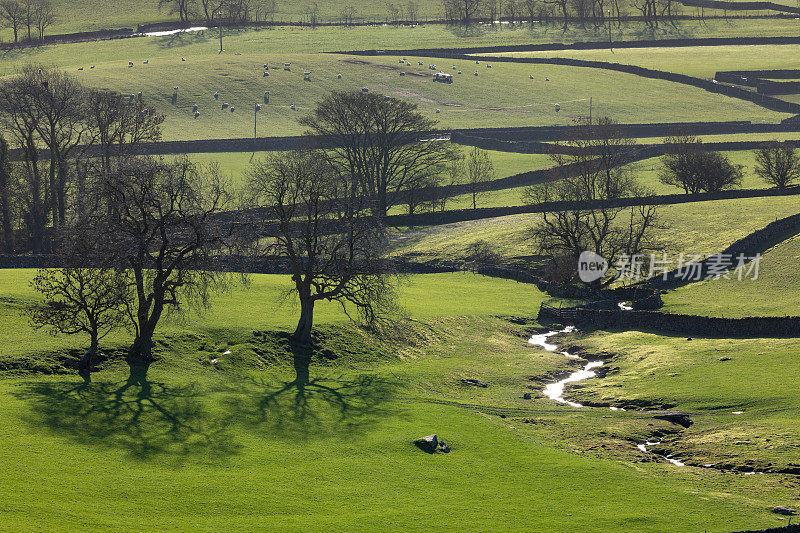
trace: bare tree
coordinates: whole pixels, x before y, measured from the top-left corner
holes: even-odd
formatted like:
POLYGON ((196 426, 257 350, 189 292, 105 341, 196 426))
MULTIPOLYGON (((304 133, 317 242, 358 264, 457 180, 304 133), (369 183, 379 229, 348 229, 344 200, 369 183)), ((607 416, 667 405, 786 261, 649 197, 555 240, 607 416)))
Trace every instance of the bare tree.
POLYGON ((88 98, 88 117, 93 143, 100 147, 100 156, 103 172, 111 172, 112 158, 120 158, 132 154, 138 143, 158 141, 161 137, 161 126, 165 117, 157 113, 155 109, 145 104, 140 100, 127 97, 115 92, 104 90, 99 90, 91 93, 88 98))
POLYGON ((430 182, 432 177, 446 172, 448 162, 455 156, 449 141, 437 137, 435 131, 436 123, 418 112, 416 104, 374 93, 352 92, 333 92, 317 105, 313 113, 299 121, 314 133, 332 138, 337 142, 327 153, 331 163, 341 175, 346 175, 358 185, 365 196, 372 201, 371 208, 375 216, 384 217, 390 208, 401 203, 407 191, 421 187, 430 182))
POLYGON ((362 319, 372 326, 394 308, 395 291, 389 263, 385 260, 386 240, 381 221, 368 213, 368 203, 353 182, 330 165, 323 154, 310 151, 270 157, 254 164, 251 169, 248 188, 255 205, 267 209, 267 220, 277 220, 277 229, 269 231, 269 225, 252 235, 252 242, 270 242, 260 251, 268 257, 278 257, 288 262, 301 308, 298 324, 293 334, 295 342, 306 347, 311 344, 315 303, 324 300, 340 302, 346 314, 349 306, 354 306, 362 319))
POLYGON ((229 205, 230 194, 216 167, 204 169, 184 158, 171 162, 158 159, 138 157, 122 161, 111 173, 98 176, 98 195, 107 200, 112 209, 96 224, 99 255, 98 261, 127 270, 131 281, 129 288, 134 297, 129 304, 128 313, 135 332, 135 338, 128 351, 128 362, 133 367, 147 366, 153 361, 152 348, 153 335, 160 320, 167 312, 207 305, 209 296, 222 277, 211 270, 215 257, 223 246, 226 234, 223 225, 216 222, 215 217, 229 205))
POLYGON ((304 15, 306 19, 307 24, 314 28, 318 25, 319 13, 319 6, 315 1, 306 5, 304 9, 304 15))
POLYGON ((88 139, 89 133, 87 101, 88 91, 72 77, 59 70, 28 66, 23 69, 21 76, 30 80, 28 86, 33 93, 31 101, 35 104, 39 119, 37 123, 37 133, 50 151, 50 201, 54 224, 64 225, 66 214, 67 202, 68 160, 74 155, 77 148, 88 139))
POLYGON ((91 369, 98 351, 99 341, 112 331, 123 326, 126 322, 125 302, 127 297, 127 282, 124 272, 107 268, 88 268, 77 266, 70 266, 54 269, 40 269, 30 285, 45 298, 43 305, 36 305, 27 310, 27 314, 34 328, 46 328, 53 334, 61 333, 70 335, 84 333, 90 336, 90 349, 80 360, 79 367, 86 370, 91 369))
POLYGON ((781 142, 775 141, 766 144, 758 149, 755 154, 756 165, 754 170, 756 174, 768 183, 780 189, 785 189, 795 181, 800 179, 800 161, 795 148, 790 142, 781 142))
MULTIPOLYGON (((526 189, 527 203, 570 202, 576 206, 543 213, 541 222, 530 229, 529 235, 539 252, 552 258, 551 272, 552 278, 571 281, 576 280, 578 256, 585 251, 591 251, 611 261, 621 256, 629 257, 661 249, 655 230, 660 228, 656 206, 620 207, 614 200, 645 196, 647 192, 639 186, 632 172, 629 159, 633 141, 622 136, 614 122, 602 117, 596 124, 580 123, 569 131, 565 139, 551 155, 559 179, 526 189)), ((591 282, 598 287, 611 283, 613 278, 591 282)))
POLYGON ((388 22, 396 25, 399 24, 401 17, 401 8, 392 2, 388 2, 387 4, 388 18, 388 22))
POLYGON ((206 24, 206 25, 211 28, 214 17, 214 14, 221 10, 224 4, 224 0, 200 0, 200 4, 202 9, 206 24))
POLYGON ((255 15, 256 21, 261 20, 264 22, 274 22, 275 16, 277 12, 277 4, 276 0, 256 0, 255 15))
POLYGON ((16 170, 21 182, 19 207, 27 230, 30 249, 35 253, 41 253, 45 248, 45 236, 50 204, 47 200, 48 189, 43 174, 46 170, 46 165, 40 159, 40 144, 38 134, 41 118, 35 97, 41 89, 35 76, 15 76, 0 83, 0 120, 5 131, 9 133, 15 145, 22 151, 22 161, 16 170))
POLYGON ((169 14, 178 14, 181 23, 188 23, 191 19, 195 4, 194 0, 159 0, 158 5, 159 9, 163 9, 165 7, 169 8, 169 14))
POLYGON ((56 14, 54 8, 49 0, 39 0, 34 4, 33 15, 33 19, 37 32, 39 41, 43 41, 47 29, 55 23, 56 19, 56 14))
POLYGON ((12 225, 12 180, 10 172, 10 165, 8 161, 8 142, 0 134, 0 226, 2 226, 3 240, 3 250, 8 254, 14 254, 14 229, 12 225))
POLYGON ((349 26, 353 24, 356 16, 357 11, 355 7, 351 5, 348 5, 343 7, 340 14, 340 18, 342 23, 349 26))
POLYGON ((19 31, 25 25, 26 12, 25 8, 21 2, 16 0, 4 0, 0 2, 0 20, 4 20, 7 26, 12 30, 15 44, 19 44, 19 31))
POLYGON ((563 30, 567 31, 568 27, 569 17, 569 0, 544 0, 544 3, 554 6, 557 9, 561 11, 561 15, 563 22, 563 30))
POLYGON ((534 25, 534 21, 536 20, 539 7, 538 4, 538 0, 523 0, 522 3, 529 24, 532 28, 534 25))
POLYGON ((742 166, 732 164, 728 157, 719 152, 705 150, 700 139, 693 136, 666 137, 665 142, 668 147, 668 153, 662 157, 662 169, 659 176, 660 181, 665 184, 683 188, 687 194, 694 194, 702 192, 713 192, 733 188, 739 185, 743 177, 742 166))
POLYGON ((494 167, 487 151, 474 146, 466 157, 466 176, 473 209, 477 209, 478 198, 486 194, 486 182, 494 178, 494 167))
POLYGON ((449 14, 448 19, 461 22, 465 27, 469 27, 481 14, 486 0, 443 0, 443 5, 445 12, 449 14))
POLYGON ((413 23, 417 23, 419 14, 419 7, 417 3, 413 0, 408 2, 406 6, 406 10, 408 17, 408 21, 413 24, 413 23))

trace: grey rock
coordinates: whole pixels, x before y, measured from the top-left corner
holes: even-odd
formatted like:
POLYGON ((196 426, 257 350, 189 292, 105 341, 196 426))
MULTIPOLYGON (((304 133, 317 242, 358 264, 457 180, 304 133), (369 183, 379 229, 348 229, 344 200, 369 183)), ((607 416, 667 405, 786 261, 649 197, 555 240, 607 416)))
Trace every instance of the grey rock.
POLYGON ((485 388, 489 386, 485 383, 479 380, 472 378, 467 378, 459 380, 464 384, 473 385, 478 387, 485 388))
POLYGON ((789 516, 797 515, 797 511, 791 508, 783 506, 776 506, 772 508, 772 512, 778 514, 789 516))
POLYGON ((439 444, 438 438, 436 434, 432 434, 424 437, 419 438, 413 441, 416 446, 427 453, 434 454, 439 444))

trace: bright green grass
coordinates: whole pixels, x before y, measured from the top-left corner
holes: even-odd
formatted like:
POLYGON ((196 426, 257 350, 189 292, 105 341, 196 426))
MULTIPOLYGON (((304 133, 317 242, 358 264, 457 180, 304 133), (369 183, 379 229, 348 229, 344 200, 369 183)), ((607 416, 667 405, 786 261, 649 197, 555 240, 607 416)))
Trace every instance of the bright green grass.
MULTIPOLYGON (((238 152, 234 153, 225 152, 217 153, 189 154, 192 160, 202 163, 215 162, 219 163, 221 171, 230 176, 235 186, 242 186, 246 181, 246 175, 253 162, 260 160, 270 155, 270 152, 238 152)), ((541 154, 520 154, 504 152, 488 151, 494 167, 494 178, 504 178, 522 172, 550 168, 552 164, 549 156, 541 154)), ((470 147, 457 146, 465 156, 469 152, 470 147)))
MULTIPOLYGON (((698 254, 704 257, 715 254, 734 242, 776 220, 797 213, 799 209, 797 197, 787 196, 696 202, 661 206, 660 211, 661 220, 666 227, 660 234, 670 253, 698 254)), ((489 242, 502 257, 511 257, 534 254, 535 250, 525 238, 526 231, 541 219, 539 214, 525 214, 463 222, 430 227, 404 228, 394 236, 395 253, 415 255, 426 258, 462 259, 468 256, 468 246, 476 241, 483 240, 489 242)), ((520 193, 519 189, 509 189, 506 201, 512 201, 515 192, 520 193)), ((461 205, 466 207, 464 198, 460 198, 461 205)))
POLYGON ((800 238, 795 237, 772 248, 763 254, 758 271, 758 278, 754 280, 749 275, 740 281, 737 274, 730 274, 730 279, 711 280, 693 283, 670 292, 664 296, 665 310, 669 312, 731 317, 800 315, 800 298, 796 290, 800 281, 800 238))
POLYGON ((724 463, 764 468, 781 468, 796 461, 796 447, 800 441, 797 390, 800 385, 797 339, 712 339, 696 338, 690 341, 680 336, 668 337, 632 331, 628 332, 596 332, 580 343, 591 352, 599 350, 616 355, 609 364, 618 369, 601 379, 587 381, 573 391, 575 397, 622 404, 626 401, 639 400, 672 403, 676 409, 696 413, 692 418, 695 423, 676 438, 669 438, 668 450, 685 458, 688 464, 724 463))
MULTIPOLYGON (((752 478, 657 463, 639 463, 581 449, 561 437, 562 427, 603 427, 606 410, 576 412, 543 399, 527 401, 518 398, 531 377, 565 365, 564 357, 526 346, 524 329, 496 319, 443 319, 431 325, 437 336, 413 360, 392 359, 351 369, 347 364, 311 368, 311 383, 298 389, 291 369, 283 365, 259 371, 240 369, 214 371, 197 363, 191 353, 152 366, 147 389, 125 386, 126 371, 116 366, 95 375, 91 385, 82 385, 75 376, 8 378, 0 380, 0 442, 5 450, 0 496, 5 528, 16 531, 58 529, 150 531, 154 529, 297 530, 420 530, 434 527, 440 530, 649 532, 684 530, 722 532, 779 524, 768 508, 776 502, 791 503, 796 495, 776 479, 752 478), (409 444, 414 437, 436 431, 454 449, 449 455, 426 456, 409 444), (477 376, 490 382, 487 390, 461 386, 457 379, 477 376), (432 488, 428 497, 421 497, 421 487, 432 488)), ((618 421, 637 417, 620 413, 618 421)))
MULTIPOLYGON (((217 55, 211 38, 188 37, 185 47, 166 47, 155 38, 69 45, 15 53, 0 66, 0 74, 12 72, 23 60, 63 67, 89 86, 109 88, 126 93, 143 92, 146 101, 168 116, 163 129, 166 140, 220 137, 247 137, 253 134, 253 105, 263 101, 264 90, 271 90, 271 101, 259 114, 259 135, 299 134, 304 131, 296 121, 331 89, 355 89, 364 88, 418 102, 423 113, 440 121, 442 127, 470 127, 568 124, 577 116, 588 114, 588 98, 592 96, 595 115, 607 115, 624 122, 711 120, 776 121, 786 115, 768 111, 753 104, 674 83, 646 79, 626 74, 562 66, 498 64, 491 70, 463 61, 454 64, 464 72, 452 85, 432 83, 428 68, 417 66, 413 57, 411 70, 423 75, 399 77, 398 58, 381 57, 352 60, 345 56, 289 53, 291 43, 275 48, 287 32, 280 30, 242 33, 229 39, 224 56, 217 55), (272 70, 269 78, 262 77, 264 63, 279 65, 291 61, 292 71, 272 70), (222 101, 237 107, 234 113, 220 109, 222 101), (175 85, 179 86, 176 106, 170 102, 175 85), (200 118, 193 118, 192 105, 199 104, 200 118), (312 82, 303 81, 303 71, 312 71, 312 82), (554 103, 561 104, 561 113, 554 112, 554 103), (134 60, 135 68, 128 68, 128 60, 134 60), (219 102, 211 96, 219 90, 219 102), (477 67, 480 76, 471 75, 477 67)), ((438 68, 451 71, 452 61, 425 58, 426 65, 434 62, 438 68)), ((318 34, 303 30, 291 32, 312 37, 318 34)))
MULTIPOLYGON (((464 273, 411 276, 402 279, 400 305, 412 318, 425 318, 445 315, 502 314, 500 313, 531 315, 538 311, 539 304, 547 297, 538 291, 534 286, 464 273), (467 285, 471 288, 468 292, 459 289, 467 285)), ((216 329, 290 329, 296 325, 299 314, 299 307, 293 298, 283 296, 292 285, 288 276, 274 275, 252 275, 248 286, 234 286, 230 292, 217 295, 212 301, 209 309, 200 314, 190 314, 180 319, 166 320, 161 331, 164 335, 192 331, 210 331, 216 329)), ((86 339, 78 337, 55 337, 33 330, 21 315, 26 305, 36 301, 38 297, 29 286, 34 270, 6 270, 0 270, 0 357, 18 357, 36 350, 49 352, 62 348, 77 348, 86 345, 86 339)), ((348 320, 337 303, 319 302, 315 308, 315 321, 319 324, 330 324, 348 320)), ((107 339, 107 345, 122 345, 130 339, 125 332, 115 334, 107 339)))
MULTIPOLYGON (((612 50, 577 50, 538 52, 516 52, 501 54, 516 57, 564 57, 635 65, 647 68, 690 75, 708 79, 713 78, 716 72, 725 70, 790 69, 800 68, 800 45, 755 45, 753 46, 712 46, 648 48, 619 48, 612 50)), ((795 21, 799 30, 800 21, 795 21)))
MULTIPOLYGON (((387 42, 396 43, 394 47, 417 48, 423 43, 427 46, 469 46, 475 44, 501 44, 537 42, 602 41, 607 39, 607 28, 581 28, 572 24, 565 33, 561 27, 549 26, 505 25, 474 27, 467 32, 460 28, 452 29, 438 25, 421 27, 423 31, 408 33, 420 28, 398 28, 387 26, 354 29, 371 45, 367 48, 381 48, 387 42)), ((128 0, 113 4, 99 2, 95 0, 56 0, 58 18, 55 25, 48 29, 48 34, 123 27, 136 28, 136 24, 175 20, 176 16, 157 9, 157 0, 132 1, 128 0)), ((794 20, 738 20, 724 21, 712 20, 705 23, 690 21, 677 23, 677 28, 664 25, 657 29, 649 29, 638 23, 624 24, 621 30, 614 29, 615 39, 647 39, 683 36, 776 35, 792 35, 796 27, 794 20)), ((278 3, 278 13, 276 20, 297 21, 307 4, 291 0, 278 3)), ((388 12, 384 3, 375 0, 356 5, 359 17, 382 19, 388 12)), ((419 3, 421 20, 440 17, 440 4, 436 2, 419 3)), ((321 35, 324 42, 336 41, 342 49, 341 44, 353 44, 353 39, 329 36, 339 28, 317 28, 314 32, 321 35)), ((335 20, 343 6, 338 4, 320 4, 321 20, 335 20)), ((4 29, 0 31, 0 38, 7 41, 12 39, 11 31, 4 29)))

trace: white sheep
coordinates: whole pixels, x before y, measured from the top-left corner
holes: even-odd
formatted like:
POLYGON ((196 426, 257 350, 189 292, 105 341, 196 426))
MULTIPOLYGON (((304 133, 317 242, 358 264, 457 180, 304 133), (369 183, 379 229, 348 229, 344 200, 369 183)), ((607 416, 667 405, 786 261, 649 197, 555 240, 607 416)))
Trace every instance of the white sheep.
POLYGON ((235 110, 235 106, 230 106, 230 112, 232 112, 232 114, 235 110))
POLYGON ((295 110, 296 108, 295 104, 291 104, 290 108, 292 109, 290 110, 295 110))
POLYGON ((195 118, 198 118, 200 114, 199 111, 195 110, 194 115, 195 118))
POLYGON ((227 102, 223 102, 222 104, 222 108, 223 110, 227 108, 228 107, 228 103, 227 102))
POLYGON ((474 76, 478 76, 479 75, 477 70, 476 72, 475 70, 474 75, 474 76))
POLYGON ((143 63, 144 64, 146 65, 149 64, 149 60, 144 60, 143 63))
POLYGON ((337 76, 337 79, 341 79, 342 77, 341 73, 340 75, 339 73, 337 76))
POLYGON ((363 87, 362 90, 362 92, 366 93, 370 91, 369 90, 367 87, 363 87))
POLYGON ((438 114, 439 112, 440 114, 440 109, 437 108, 435 112, 438 114))

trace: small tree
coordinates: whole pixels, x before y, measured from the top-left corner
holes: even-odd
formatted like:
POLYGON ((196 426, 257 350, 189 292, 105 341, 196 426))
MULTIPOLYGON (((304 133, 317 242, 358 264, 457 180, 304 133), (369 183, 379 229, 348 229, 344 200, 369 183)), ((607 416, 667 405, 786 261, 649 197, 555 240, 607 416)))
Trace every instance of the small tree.
POLYGON ((734 165, 723 153, 704 150, 700 139, 692 136, 681 136, 664 139, 668 148, 668 153, 662 157, 662 168, 659 178, 662 183, 682 188, 688 194, 696 194, 702 192, 714 192, 732 188, 740 184, 743 177, 741 165, 734 165))
POLYGON ((16 0, 4 0, 0 2, 0 17, 13 32, 14 43, 18 45, 19 39, 19 30, 23 27, 25 22, 26 10, 22 3, 16 0))
MULTIPOLYGON (((526 201, 530 204, 565 202, 573 206, 542 213, 542 221, 529 230, 529 236, 541 254, 549 256, 548 275, 554 281, 576 280, 578 256, 585 251, 591 251, 612 263, 622 256, 630 257, 661 249, 655 231, 660 228, 656 205, 644 205, 623 208, 616 200, 645 196, 649 193, 638 185, 630 164, 630 153, 633 147, 633 141, 625 137, 614 122, 606 118, 600 118, 595 124, 581 123, 569 130, 564 141, 560 141, 551 156, 556 165, 555 171, 560 179, 526 189, 526 201)), ((613 282, 614 277, 592 281, 591 286, 600 287, 613 282)))
POLYGON ((272 156, 251 166, 248 188, 253 203, 266 210, 266 220, 277 220, 277 224, 255 224, 255 232, 247 237, 258 247, 257 252, 269 258, 279 258, 288 262, 301 309, 298 324, 293 334, 294 341, 301 346, 310 346, 315 303, 322 300, 339 302, 347 314, 347 304, 353 305, 364 322, 374 326, 392 310, 396 292, 392 283, 392 270, 385 257, 387 243, 381 221, 367 212, 367 202, 350 180, 337 173, 319 152, 295 152, 284 156, 272 156))
POLYGON ((466 161, 466 171, 467 183, 472 201, 472 205, 473 209, 477 209, 477 203, 479 198, 487 193, 486 186, 486 182, 492 179, 494 175, 494 168, 487 151, 473 146, 468 155, 466 161))
POLYGON ((788 142, 779 142, 775 141, 766 144, 757 150, 755 154, 756 165, 754 172, 766 182, 783 190, 800 178, 800 160, 793 145, 788 142))
POLYGON ((90 335, 90 349, 81 359, 78 366, 83 369, 90 369, 98 352, 98 342, 112 331, 122 326, 127 320, 125 302, 127 298, 127 281, 124 273, 113 269, 73 267, 51 269, 40 269, 30 285, 44 297, 44 304, 30 308, 27 313, 34 328, 46 328, 53 334, 61 333, 70 335, 84 333, 90 335))

